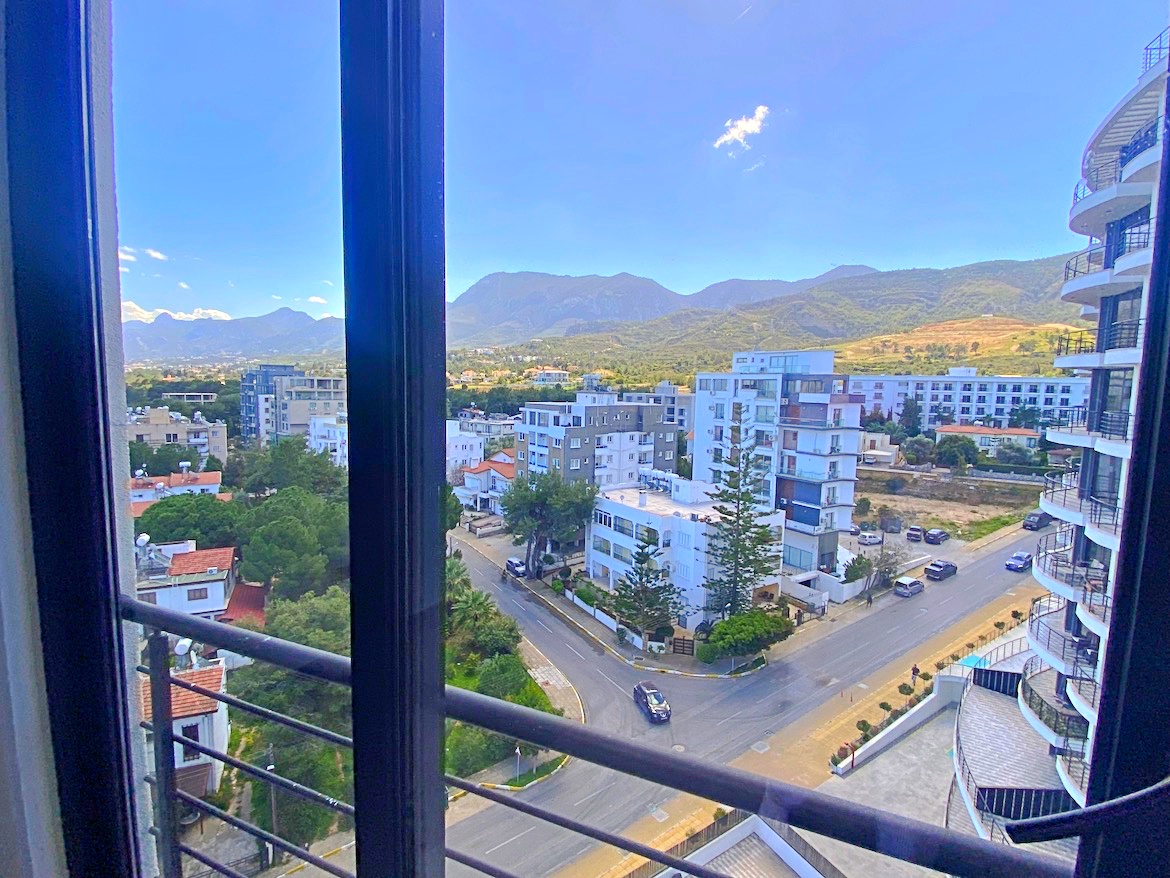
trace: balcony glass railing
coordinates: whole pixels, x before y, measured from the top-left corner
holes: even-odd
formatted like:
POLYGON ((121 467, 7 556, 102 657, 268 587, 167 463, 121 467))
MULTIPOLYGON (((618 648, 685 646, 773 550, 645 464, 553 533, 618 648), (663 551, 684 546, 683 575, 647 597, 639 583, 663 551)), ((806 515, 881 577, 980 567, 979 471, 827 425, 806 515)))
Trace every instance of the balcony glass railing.
POLYGON ((1088 721, 1070 706, 1065 707, 1060 701, 1054 691, 1047 691, 1045 686, 1055 684, 1057 673, 1047 666, 1040 657, 1034 656, 1028 660, 1023 669, 1019 690, 1021 699, 1045 726, 1075 747, 1083 746, 1082 742, 1088 737, 1088 721))
POLYGON ((1120 149, 1118 159, 1119 167, 1123 168, 1135 158, 1159 143, 1163 117, 1159 116, 1147 123, 1134 134, 1128 144, 1120 149))
MULTIPOLYGON (((984 840, 836 797, 606 733, 594 727, 448 685, 444 702, 448 719, 574 757, 655 784, 685 792, 770 819, 949 874, 967 876, 1005 874, 1068 878, 1068 864, 1026 850, 984 840)), ((146 664, 137 669, 148 677, 152 697, 146 726, 154 737, 155 764, 150 779, 154 789, 152 834, 157 845, 159 878, 182 878, 184 855, 231 876, 214 857, 196 850, 181 839, 177 806, 221 821, 326 874, 348 878, 353 874, 339 864, 177 788, 175 758, 176 743, 222 762, 279 792, 317 805, 344 822, 361 819, 353 805, 281 776, 278 770, 254 764, 173 733, 172 692, 175 688, 193 692, 342 751, 353 749, 352 737, 171 676, 168 634, 184 637, 339 687, 351 685, 349 658, 124 598, 120 604, 122 619, 151 629, 146 664)), ((448 786, 646 859, 682 874, 723 878, 720 872, 597 827, 448 774, 442 779, 448 786)), ((488 875, 511 878, 511 872, 449 847, 447 858, 488 875)))

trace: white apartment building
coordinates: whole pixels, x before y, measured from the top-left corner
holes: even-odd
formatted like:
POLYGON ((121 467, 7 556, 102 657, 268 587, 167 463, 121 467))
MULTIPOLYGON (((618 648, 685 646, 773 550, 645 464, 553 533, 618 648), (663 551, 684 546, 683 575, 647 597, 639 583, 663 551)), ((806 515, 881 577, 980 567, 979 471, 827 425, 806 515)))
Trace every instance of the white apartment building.
POLYGON ((484 459, 485 440, 483 436, 462 430, 459 419, 447 419, 446 424, 446 469, 449 478, 454 484, 458 481, 456 477, 462 470, 478 466, 484 459))
MULTIPOLYGON (((1039 505, 1057 519, 1055 530, 1039 538, 1032 568, 1033 578, 1049 592, 1031 606, 1021 652, 973 672, 973 684, 964 691, 956 720, 955 779, 947 823, 961 816, 982 836, 1008 841, 1002 831, 1005 820, 1068 811, 1086 804, 1098 718, 1101 676, 1109 639, 1117 555, 1124 533, 1123 511, 1130 472, 1133 415, 1142 364, 1143 331, 1149 304, 1152 251, 1161 164, 1169 30, 1147 46, 1138 82, 1108 112, 1087 143, 1069 217, 1071 230, 1088 237, 1088 247, 1068 260, 1060 299, 1081 305, 1085 314, 1098 316, 1097 329, 1069 332, 1060 340, 1054 366, 1089 371, 1090 392, 1084 406, 1048 408, 1044 421, 1048 440, 1074 450, 1073 466, 1048 476, 1039 505), (995 741, 1011 740, 1010 759, 995 741)), ((1077 852, 1076 840, 1028 847, 1071 859, 1077 852)))
POLYGON ((906 398, 916 399, 921 407, 923 429, 931 429, 948 422, 961 425, 970 425, 980 422, 985 426, 1008 427, 1012 410, 1019 407, 1046 409, 1084 406, 1089 395, 1089 379, 1081 377, 998 376, 978 375, 976 367, 951 367, 945 375, 850 375, 849 392, 864 395, 864 413, 876 412, 898 418, 906 398))
POLYGON ((517 417, 501 413, 486 413, 477 408, 466 408, 461 410, 455 415, 461 431, 486 438, 502 438, 514 435, 517 417))
MULTIPOLYGON (((218 751, 225 752, 231 735, 227 704, 205 695, 175 686, 171 686, 173 733, 218 751)), ((178 741, 174 746, 175 781, 177 788, 191 795, 202 797, 219 789, 225 763, 178 741)), ((172 672, 172 677, 220 694, 226 693, 226 669, 222 659, 208 661, 197 660, 198 665, 172 672)), ((151 717, 152 697, 148 679, 143 678, 139 690, 143 718, 149 721, 151 717)), ((153 760, 153 748, 147 747, 147 760, 153 760)))
POLYGON ((154 501, 181 494, 204 494, 219 495, 223 473, 218 471, 202 472, 169 473, 162 475, 136 475, 127 483, 131 503, 154 501))
POLYGON ((735 353, 731 373, 700 373, 696 376, 693 475, 697 481, 718 482, 729 467, 733 422, 740 417, 746 433, 740 441, 754 446, 755 452, 766 460, 766 470, 758 497, 761 506, 785 512, 784 572, 798 573, 816 570, 833 574, 843 570, 844 560, 839 554, 838 535, 851 527, 863 396, 847 392, 850 376, 833 373, 833 351, 759 351, 735 353))
POLYGON ((136 590, 138 599, 171 610, 214 620, 224 615, 236 583, 234 547, 168 552, 165 547, 149 544, 136 547, 136 590))
POLYGON ((347 413, 339 412, 330 416, 312 416, 309 421, 308 438, 308 449, 314 453, 328 453, 334 465, 348 469, 348 426, 347 413))
POLYGON ((190 419, 177 412, 171 412, 169 407, 153 407, 148 406, 127 410, 127 440, 144 443, 154 448, 167 444, 188 446, 201 467, 211 455, 222 462, 227 459, 227 427, 224 421, 208 421, 197 411, 190 419))
POLYGON ((569 374, 567 371, 553 368, 544 368, 537 371, 533 378, 533 384, 539 386, 550 386, 567 384, 569 379, 569 374))
POLYGON ((622 397, 623 401, 659 404, 663 407, 663 420, 665 424, 671 424, 680 428, 686 434, 694 424, 694 395, 688 388, 663 380, 650 391, 639 391, 623 392, 622 397))
MULTIPOLYGON (((708 543, 711 526, 720 519, 709 496, 717 487, 709 483, 688 480, 673 473, 649 470, 642 473, 639 482, 599 490, 586 540, 586 569, 591 577, 611 591, 632 567, 634 553, 640 543, 647 542, 662 549, 657 562, 669 569, 672 583, 679 588, 688 607, 684 627, 691 627, 707 618, 717 618, 719 614, 704 612, 708 594, 703 582, 711 575, 708 543)), ((776 552, 781 552, 785 537, 783 513, 777 513, 764 521, 775 529, 776 552)), ((780 590, 778 575, 776 581, 765 584, 761 590, 776 595, 780 590)))
MULTIPOLYGON (((279 439, 299 435, 308 435, 310 418, 317 416, 331 416, 347 410, 347 379, 343 376, 297 375, 280 375, 273 378, 274 393, 271 405, 275 418, 274 438, 279 439)), ((270 403, 265 400, 260 400, 261 411, 270 403)))

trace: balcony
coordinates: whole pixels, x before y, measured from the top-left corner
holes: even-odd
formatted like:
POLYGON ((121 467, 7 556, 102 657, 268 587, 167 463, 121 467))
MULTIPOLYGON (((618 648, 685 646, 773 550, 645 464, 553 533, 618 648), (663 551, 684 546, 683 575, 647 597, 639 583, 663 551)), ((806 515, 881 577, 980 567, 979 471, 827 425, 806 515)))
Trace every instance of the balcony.
POLYGON ((1143 57, 1142 72, 1145 73, 1170 55, 1170 27, 1162 31, 1162 32, 1144 48, 1143 57))
POLYGON ((1104 590, 1108 580, 1109 571, 1097 562, 1074 560, 1073 530, 1066 527, 1043 537, 1038 541, 1033 571, 1040 584, 1067 600, 1080 601, 1086 589, 1104 590))
POLYGON ((1051 441, 1061 444, 1082 447, 1093 447, 1096 438, 1114 441, 1127 441, 1131 438, 1132 412, 1120 410, 1104 410, 1083 406, 1046 408, 1041 411, 1040 426, 1045 429, 1051 441))
POLYGON ((1085 807, 1087 794, 1089 773, 1089 764, 1079 755, 1071 753, 1058 756, 1058 772, 1065 783, 1066 790, 1081 807, 1085 807))
POLYGON ((1115 277, 1123 276, 1134 279, 1148 275, 1152 258, 1152 223, 1148 221, 1126 229, 1121 234, 1113 260, 1113 273, 1115 277))
POLYGON ((1090 168, 1088 175, 1078 183, 1074 189, 1072 205, 1069 216, 1069 228, 1076 233, 1100 238, 1105 235, 1109 222, 1128 215, 1150 205, 1153 193, 1153 180, 1124 179, 1119 161, 1115 158, 1090 168))
MULTIPOLYGON (((1118 161, 1123 179, 1131 179, 1136 176, 1139 170, 1136 165, 1146 166, 1144 162, 1134 162, 1142 155, 1160 143, 1163 124, 1163 116, 1157 116, 1136 131, 1128 143, 1119 150, 1118 161)), ((1151 164, 1158 160, 1161 156, 1151 157, 1151 164)))
POLYGON ((1034 602, 1029 612, 1028 627, 1028 639, 1033 649, 1047 659, 1047 663, 1068 674, 1074 661, 1081 660, 1089 664, 1095 664, 1097 651, 1098 639, 1090 635, 1076 635, 1066 629, 1065 624, 1068 600, 1056 595, 1049 595, 1034 602))
POLYGON ((1087 502, 1080 494, 1080 470, 1049 473, 1044 476, 1044 486, 1040 500, 1041 508, 1065 521, 1083 526, 1087 502))
POLYGON ((1066 283, 1076 278, 1106 270, 1106 247, 1102 244, 1096 244, 1076 254, 1066 261, 1064 273, 1064 279, 1066 283))
POLYGON ((1117 497, 1103 497, 1091 496, 1089 500, 1089 526, 1115 536, 1119 535, 1121 524, 1122 511, 1117 497))
POLYGON ((1054 353, 1055 357, 1075 356, 1096 353, 1097 347, 1097 333, 1091 330, 1070 330, 1058 336, 1054 353))
POLYGON ((1055 747, 1081 749, 1089 731, 1088 721, 1070 705, 1065 703, 1056 693, 1058 678, 1057 671, 1047 665, 1040 656, 1034 656, 1025 664, 1019 688, 1018 697, 1026 717, 1034 720, 1033 725, 1047 741, 1055 747))
MULTIPOLYGON (((958 875, 1017 874, 1067 878, 1067 866, 1037 853, 988 842, 795 786, 594 730, 589 726, 454 687, 446 687, 445 705, 448 718, 582 759, 626 774, 628 783, 637 778, 693 794, 929 868, 958 875)), ((152 693, 150 717, 142 725, 153 734, 155 763, 148 780, 154 788, 153 829, 161 878, 181 878, 185 856, 230 876, 221 863, 185 844, 179 836, 178 806, 221 821, 291 857, 340 878, 353 876, 339 865, 177 788, 175 778, 176 743, 221 761, 248 776, 348 819, 358 818, 353 805, 284 778, 274 769, 251 764, 172 732, 171 695, 177 687, 217 701, 340 749, 352 749, 353 738, 170 676, 168 633, 226 649, 331 685, 349 686, 351 677, 348 658, 123 598, 120 607, 124 620, 149 627, 147 663, 137 669, 148 677, 152 693)), ((719 873, 641 843, 447 774, 443 780, 448 786, 687 874, 721 878, 719 873)), ((512 873, 448 847, 447 858, 488 875, 510 877, 512 873)))
POLYGON ((1061 300, 1097 308, 1102 297, 1123 293, 1135 286, 1135 279, 1131 277, 1115 277, 1115 272, 1110 270, 1113 266, 1117 251, 1114 246, 1108 247, 1099 240, 1094 239, 1088 248, 1070 257, 1065 264, 1064 281, 1061 291, 1061 300))
POLYGON ((775 422, 781 426, 814 429, 857 429, 849 427, 843 418, 804 418, 780 416, 775 422))
POLYGON ((1140 347, 1143 336, 1142 329, 1144 320, 1138 320, 1119 321, 1108 325, 1104 330, 1101 347, 1103 351, 1108 351, 1124 349, 1135 349, 1140 347))

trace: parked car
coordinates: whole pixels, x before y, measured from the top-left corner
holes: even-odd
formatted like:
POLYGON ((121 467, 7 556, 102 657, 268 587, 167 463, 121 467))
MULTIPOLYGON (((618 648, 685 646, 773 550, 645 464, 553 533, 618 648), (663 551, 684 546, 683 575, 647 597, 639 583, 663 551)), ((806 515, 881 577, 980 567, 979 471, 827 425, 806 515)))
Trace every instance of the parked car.
POLYGON ((913 577, 904 576, 898 578, 895 582, 893 591, 896 596, 909 597, 924 591, 924 583, 920 580, 913 577))
POLYGON ((858 545, 878 545, 882 543, 882 538, 880 535, 872 533, 860 533, 857 538, 858 545))
POLYGON ((1012 554, 1009 559, 1005 562, 1005 568, 1012 571, 1020 572, 1024 572, 1032 568, 1033 556, 1030 552, 1019 551, 1012 554))
POLYGON ((941 559, 932 561, 925 569, 925 576, 929 579, 939 581, 955 575, 958 570, 957 565, 953 562, 941 559))
POLYGON ((861 530, 859 525, 855 524, 850 524, 850 534, 856 536, 861 535, 861 530))
POLYGON ((937 545, 941 544, 950 538, 949 533, 939 527, 926 531, 924 538, 926 543, 937 545))
POLYGON ((522 559, 514 557, 509 557, 506 562, 506 568, 508 572, 515 576, 520 577, 526 576, 527 570, 526 565, 522 559))
POLYGON ((906 535, 906 540, 918 542, 922 541, 925 534, 924 528, 920 526, 911 526, 907 528, 906 535))
POLYGON ((1022 525, 1023 529, 1034 530, 1039 530, 1047 526, 1054 520, 1053 516, 1041 510, 1037 509, 1027 514, 1024 518, 1022 525))
POLYGON ((671 715, 671 709, 668 702, 654 683, 649 681, 642 681, 635 685, 633 692, 633 696, 636 703, 647 715, 648 719, 653 723, 667 722, 671 715))

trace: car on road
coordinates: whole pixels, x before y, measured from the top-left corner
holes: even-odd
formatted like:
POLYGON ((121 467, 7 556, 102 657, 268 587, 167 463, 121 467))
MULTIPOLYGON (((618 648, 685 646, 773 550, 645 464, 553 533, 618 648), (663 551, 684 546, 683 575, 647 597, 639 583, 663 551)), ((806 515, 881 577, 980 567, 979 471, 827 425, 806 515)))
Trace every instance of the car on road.
POLYGON ((926 531, 924 538, 926 543, 930 544, 939 545, 947 540, 951 537, 948 532, 940 528, 934 528, 926 531))
POLYGON ((922 541, 925 533, 924 529, 920 526, 911 526, 907 528, 906 535, 906 540, 918 542, 922 541))
POLYGON ((1033 556, 1030 552, 1018 551, 1011 555, 1009 559, 1005 562, 1005 569, 1017 572, 1024 572, 1032 568, 1033 556))
POLYGON ((954 562, 938 559, 931 562, 925 569, 925 576, 929 579, 940 581, 955 575, 959 571, 957 566, 954 562))
POLYGON ((882 543, 882 538, 878 534, 870 533, 862 533, 857 536, 857 541, 859 545, 877 545, 882 543))
POLYGON ((902 576, 895 580, 894 589, 894 594, 903 597, 910 597, 924 591, 924 584, 921 580, 908 576, 902 576))
POLYGON ((1051 515, 1039 509, 1027 513, 1022 524, 1023 529, 1034 530, 1039 530, 1051 524, 1054 519, 1051 515))
POLYGON ((509 557, 506 562, 506 568, 508 573, 518 577, 524 577, 527 572, 526 565, 522 559, 514 557, 509 557))
POLYGON ((850 524, 850 535, 857 536, 861 534, 861 530, 859 525, 855 524, 850 524))
POLYGON ((654 683, 649 681, 642 681, 634 686, 633 695, 636 704, 646 713, 651 723, 661 723, 669 721, 671 714, 671 709, 668 702, 654 683))

